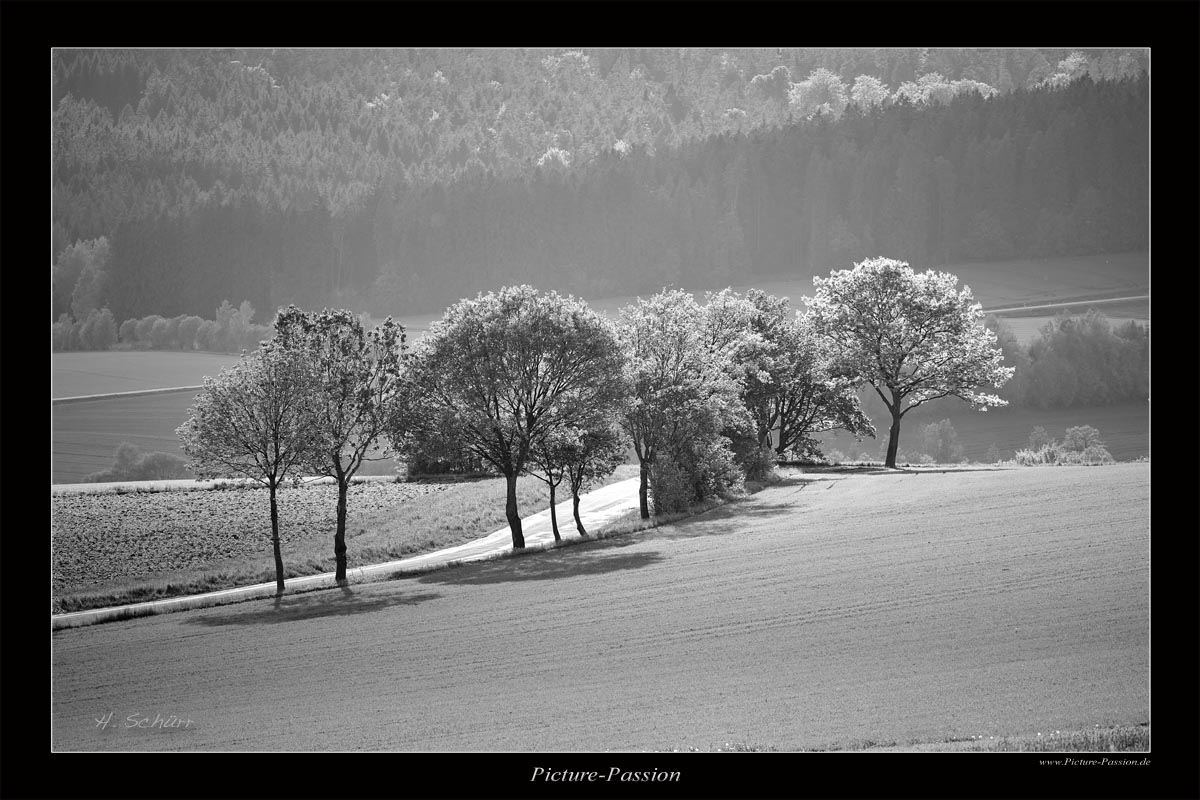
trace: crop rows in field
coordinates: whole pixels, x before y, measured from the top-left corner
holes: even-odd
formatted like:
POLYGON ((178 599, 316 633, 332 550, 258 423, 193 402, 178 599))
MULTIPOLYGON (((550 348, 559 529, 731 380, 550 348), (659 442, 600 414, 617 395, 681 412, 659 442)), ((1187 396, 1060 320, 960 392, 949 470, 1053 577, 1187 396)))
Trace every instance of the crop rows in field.
MULTIPOLYGON (((146 575, 198 568, 228 560, 261 560, 271 549, 268 493, 258 488, 232 488, 223 490, 132 493, 63 494, 52 497, 52 534, 54 589, 58 593, 146 575)), ((285 556, 315 542, 332 550, 332 535, 336 522, 337 489, 334 485, 322 484, 298 488, 283 488, 279 493, 280 538, 285 556)), ((443 484, 373 482, 352 485, 347 492, 352 519, 375 516, 448 488, 443 484)), ((352 541, 355 532, 348 527, 348 540, 352 541)))
MULTIPOLYGON (((246 487, 201 491, 65 494, 53 495, 51 520, 53 596, 103 595, 120 590, 163 582, 186 583, 210 574, 254 575, 256 570, 273 575, 269 497, 266 489, 246 487)), ((489 479, 459 483, 400 483, 381 481, 352 484, 348 492, 347 546, 351 566, 391 560, 396 553, 415 554, 486 535, 504 526, 504 480, 489 479)), ((287 574, 311 574, 332 569, 333 536, 336 526, 337 489, 331 483, 282 488, 278 496, 281 548, 287 574)), ((522 515, 545 508, 545 486, 531 477, 518 481, 518 503, 522 515)))
POLYGON ((744 742, 783 750, 844 747, 863 742, 933 741, 1142 723, 1148 719, 1148 464, 1107 467, 1017 468, 946 473, 810 473, 684 522, 628 536, 387 582, 63 631, 54 635, 54 741, 57 749, 179 750, 656 751, 744 742), (197 724, 188 732, 95 731, 96 696, 117 708, 188 715, 197 724))

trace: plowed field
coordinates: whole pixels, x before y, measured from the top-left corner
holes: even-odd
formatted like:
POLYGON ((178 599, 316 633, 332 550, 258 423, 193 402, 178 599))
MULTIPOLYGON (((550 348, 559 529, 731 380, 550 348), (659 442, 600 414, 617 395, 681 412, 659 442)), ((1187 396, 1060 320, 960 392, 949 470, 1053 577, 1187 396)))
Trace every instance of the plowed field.
POLYGON ((73 629, 53 635, 53 745, 56 750, 296 750, 543 751, 709 749, 733 741, 785 748, 901 742, 1145 722, 1148 718, 1148 463, 1105 467, 1029 468, 944 473, 822 473, 803 476, 681 524, 585 545, 351 588, 73 629))

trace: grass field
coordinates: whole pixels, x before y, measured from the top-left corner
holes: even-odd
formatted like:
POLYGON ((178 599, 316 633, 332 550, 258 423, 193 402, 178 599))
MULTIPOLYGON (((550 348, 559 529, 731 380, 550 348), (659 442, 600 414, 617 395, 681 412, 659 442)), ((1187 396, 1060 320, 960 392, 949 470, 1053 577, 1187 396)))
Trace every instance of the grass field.
POLYGON ((52 636, 52 746, 54 750, 203 751, 207 750, 609 752, 719 749, 732 741, 780 751, 858 749, 873 743, 899 745, 1143 725, 1149 718, 1149 465, 1127 464, 1106 467, 1022 468, 934 473, 873 472, 804 474, 687 521, 613 539, 372 584, 60 631, 52 636), (97 728, 96 716, 106 712, 192 719, 188 729, 97 728))

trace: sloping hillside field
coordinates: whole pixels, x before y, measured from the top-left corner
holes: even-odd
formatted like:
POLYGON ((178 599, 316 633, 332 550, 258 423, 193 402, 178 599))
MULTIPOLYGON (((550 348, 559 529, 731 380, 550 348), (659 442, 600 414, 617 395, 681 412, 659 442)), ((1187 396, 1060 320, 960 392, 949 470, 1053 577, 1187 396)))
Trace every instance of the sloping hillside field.
POLYGON ((74 629, 53 635, 53 745, 56 750, 299 750, 544 751, 710 749, 731 741, 787 749, 858 746, 1140 723, 1148 720, 1149 464, 1123 464, 1109 467, 1023 468, 953 472, 822 472, 803 475, 683 523, 584 545, 375 584, 74 629))

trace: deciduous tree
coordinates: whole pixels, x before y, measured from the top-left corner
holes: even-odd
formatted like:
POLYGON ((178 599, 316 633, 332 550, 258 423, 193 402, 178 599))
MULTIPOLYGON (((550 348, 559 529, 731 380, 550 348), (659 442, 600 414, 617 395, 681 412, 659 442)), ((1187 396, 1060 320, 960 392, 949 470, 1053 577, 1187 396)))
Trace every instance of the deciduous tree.
POLYGON ((507 481, 506 513, 515 550, 526 546, 516 499, 516 478, 526 469, 534 443, 544 434, 570 421, 574 409, 586 409, 609 398, 621 369, 621 352, 612 325, 580 300, 522 285, 459 301, 447 310, 442 320, 433 324, 414 352, 412 381, 448 424, 445 436, 461 443, 465 449, 502 473, 507 481))
POLYGON ((1013 375, 1013 368, 1004 366, 995 333, 983 326, 984 314, 967 286, 957 290, 958 278, 952 274, 930 270, 918 274, 907 263, 885 258, 872 258, 855 265, 853 269, 832 271, 829 278, 814 277, 815 296, 806 299, 814 329, 828 343, 835 367, 835 373, 870 383, 891 413, 892 421, 885 465, 895 467, 901 419, 912 408, 942 397, 957 397, 982 410, 1007 404, 1000 397, 979 391, 981 387, 999 387, 1013 375))
POLYGON ((754 422, 758 447, 770 450, 774 431, 777 438, 774 444, 775 455, 782 457, 790 451, 802 456, 815 455, 815 434, 843 429, 857 437, 874 436, 874 427, 860 408, 852 379, 833 374, 824 342, 814 334, 809 317, 796 317, 787 300, 753 288, 743 295, 728 289, 707 295, 704 317, 709 347, 727 351, 742 386, 742 398, 754 422))
POLYGON ((581 431, 566 460, 566 473, 573 500, 573 514, 579 534, 584 537, 588 535, 580 517, 580 492, 588 482, 608 476, 625 461, 629 445, 620 427, 619 419, 612 418, 604 421, 596 421, 581 431))
POLYGON ((365 461, 386 457, 387 446, 379 441, 390 421, 395 421, 394 404, 402 389, 401 372, 405 338, 404 327, 390 318, 368 332, 359 318, 347 310, 304 311, 291 305, 276 316, 274 343, 308 365, 312 375, 304 396, 312 417, 313 456, 305 465, 315 473, 333 478, 338 486, 337 520, 334 541, 337 582, 345 582, 347 565, 345 536, 348 484, 365 461))
POLYGON ((630 397, 621 424, 631 440, 640 464, 639 500, 642 519, 649 518, 648 492, 653 481, 656 507, 661 512, 668 490, 667 482, 685 482, 691 485, 693 499, 702 499, 707 492, 729 481, 726 463, 733 459, 724 431, 751 427, 740 397, 741 388, 729 363, 728 350, 713 348, 705 341, 702 309, 691 295, 681 290, 663 291, 646 300, 642 298, 621 310, 620 334, 626 354, 625 379, 630 397), (661 480, 655 480, 656 469, 661 480))
POLYGON ((200 478, 243 476, 266 486, 270 496, 272 539, 278 593, 282 594, 285 588, 277 506, 277 490, 289 474, 295 474, 313 458, 314 424, 308 399, 311 376, 303 360, 295 354, 274 346, 265 346, 256 351, 245 355, 235 364, 222 370, 217 377, 207 377, 186 422, 176 430, 189 461, 187 466, 200 478))

